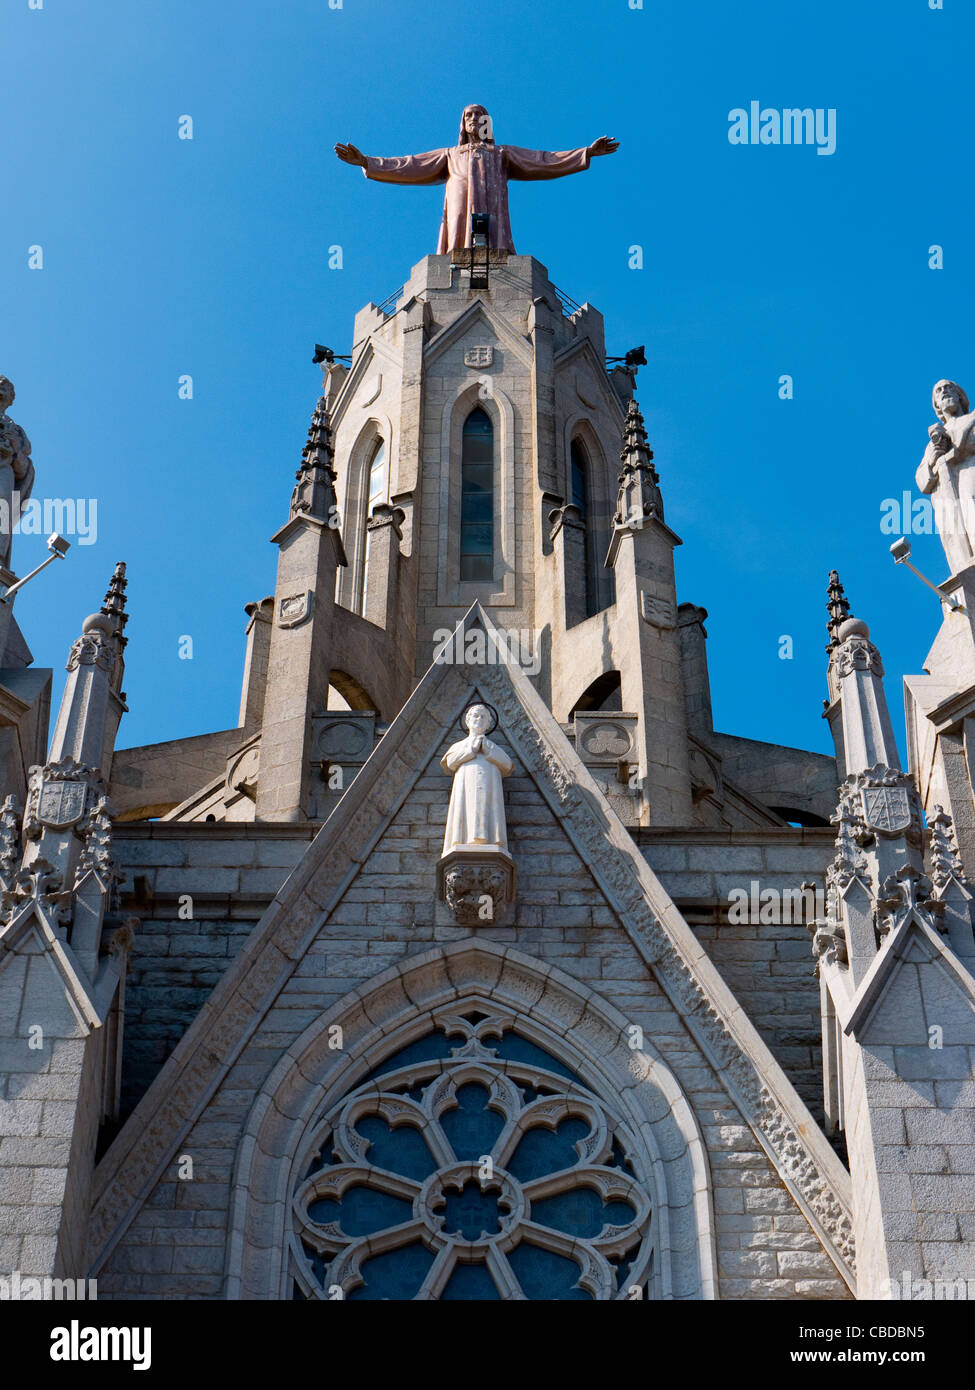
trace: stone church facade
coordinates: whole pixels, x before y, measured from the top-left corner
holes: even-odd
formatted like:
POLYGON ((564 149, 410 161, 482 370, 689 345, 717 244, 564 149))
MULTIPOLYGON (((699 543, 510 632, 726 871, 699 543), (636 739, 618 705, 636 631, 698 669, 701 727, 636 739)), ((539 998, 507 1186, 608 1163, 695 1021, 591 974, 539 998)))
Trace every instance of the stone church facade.
POLYGON ((975 677, 974 568, 947 581, 945 622, 921 676, 909 678, 908 770, 902 769, 887 709, 880 656, 833 574, 828 587, 828 710, 836 758, 750 740, 713 729, 703 607, 677 598, 673 531, 629 368, 607 368, 601 314, 567 301, 535 258, 491 251, 487 288, 471 288, 471 252, 424 257, 393 302, 357 314, 350 367, 329 361, 289 505, 283 473, 275 593, 248 604, 239 724, 192 738, 115 751, 124 708, 125 566, 117 566, 102 608, 82 622, 51 744, 45 748, 47 672, 35 672, 10 612, 0 688, 5 803, 0 819, 0 1268, 35 1278, 96 1278, 100 1299, 850 1299, 889 1296, 893 1280, 975 1280, 975 949, 967 874, 975 873, 975 820, 969 738, 975 677), (503 778, 507 860, 476 845, 444 853, 452 778, 441 763, 474 703, 490 709, 503 778))

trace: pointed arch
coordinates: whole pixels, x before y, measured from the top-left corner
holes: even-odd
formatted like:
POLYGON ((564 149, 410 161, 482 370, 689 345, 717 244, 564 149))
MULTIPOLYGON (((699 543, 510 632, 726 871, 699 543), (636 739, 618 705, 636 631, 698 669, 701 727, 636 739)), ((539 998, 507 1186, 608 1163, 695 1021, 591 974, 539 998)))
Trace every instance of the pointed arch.
POLYGON ((349 564, 338 568, 336 579, 336 601, 343 607, 360 614, 364 612, 366 592, 368 543, 367 523, 373 504, 388 499, 393 458, 392 429, 386 416, 372 415, 363 424, 349 452, 343 480, 344 492, 341 504, 342 538, 349 564), (372 496, 377 459, 385 471, 381 497, 372 496))
POLYGON ((612 519, 616 503, 616 467, 609 462, 597 431, 588 417, 579 415, 567 420, 564 441, 564 452, 566 472, 565 497, 580 507, 585 525, 586 547, 585 583, 587 616, 592 616, 615 603, 615 584, 613 572, 604 566, 612 530, 612 519))
POLYGON ((475 599, 493 606, 512 605, 515 594, 514 531, 514 471, 515 409, 506 394, 490 378, 489 387, 476 378, 458 388, 454 397, 444 403, 441 426, 439 503, 440 533, 437 603, 445 606, 468 605, 475 599), (487 419, 493 431, 493 575, 491 579, 467 580, 461 578, 462 480, 459 462, 463 459, 464 427, 473 412, 480 410, 487 419))
POLYGON ((437 1010, 479 1009, 504 1018, 518 1034, 563 1062, 614 1115, 654 1210, 654 1258, 649 1295, 658 1298, 706 1299, 716 1297, 713 1205, 705 1146, 693 1111, 668 1066, 647 1038, 635 1037, 628 1020, 615 1008, 560 971, 492 941, 470 938, 407 959, 348 995, 306 1030, 267 1078, 253 1103, 237 1154, 233 1183, 225 1297, 268 1299, 290 1297, 287 1248, 295 1183, 305 1176, 311 1137, 323 1111, 351 1092, 391 1055, 429 1034, 437 1010))

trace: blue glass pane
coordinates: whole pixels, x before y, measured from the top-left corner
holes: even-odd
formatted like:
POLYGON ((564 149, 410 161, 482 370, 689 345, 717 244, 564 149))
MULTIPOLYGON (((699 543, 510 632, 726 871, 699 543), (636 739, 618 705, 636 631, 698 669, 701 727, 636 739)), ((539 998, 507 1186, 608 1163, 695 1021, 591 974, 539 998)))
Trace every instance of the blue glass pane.
POLYGON ((401 1125, 395 1129, 380 1116, 368 1115, 360 1118, 355 1125, 356 1131, 371 1143, 366 1158, 370 1164, 419 1181, 423 1180, 436 1169, 436 1164, 420 1132, 411 1125, 401 1125))
POLYGON ((440 1296, 441 1301, 479 1301, 500 1300, 500 1295, 485 1264, 463 1264, 457 1263, 440 1296))
POLYGON ((465 520, 461 528, 461 555, 491 555, 493 551, 493 524, 468 524, 465 520))
POLYGON ((463 429, 463 436, 493 433, 493 428, 490 418, 482 409, 477 408, 467 417, 463 429))
POLYGON ((573 441, 570 448, 571 464, 571 485, 572 491, 571 500, 579 509, 584 519, 587 511, 587 491, 586 458, 581 446, 577 441, 573 441))
POLYGON ((579 1266, 570 1258, 542 1249, 527 1242, 523 1242, 508 1254, 508 1260, 526 1298, 533 1300, 591 1300, 591 1294, 574 1286, 580 1274, 579 1266))
POLYGON ((566 1077, 575 1080, 575 1074, 567 1066, 541 1047, 515 1033, 508 1032, 500 1041, 491 1040, 491 1045, 499 1056, 510 1060, 524 1062, 538 1066, 566 1077))
POLYGON ((485 1086, 477 1083, 467 1083, 458 1088, 456 1095, 457 1106, 443 1113, 440 1118, 441 1127, 451 1145, 458 1160, 475 1160, 490 1153, 504 1125, 504 1118, 499 1112, 488 1109, 489 1092, 485 1086))
POLYGON ((407 1300, 415 1298, 434 1260, 434 1254, 418 1241, 404 1247, 377 1255, 363 1262, 361 1269, 365 1284, 349 1292, 347 1297, 350 1301, 407 1300))
POLYGON ((350 1237, 371 1234, 409 1221, 413 1214, 412 1202, 362 1186, 356 1186, 346 1191, 340 1202, 326 1197, 310 1202, 307 1211, 313 1221, 323 1225, 338 1222, 342 1231, 350 1237))
POLYGON ((635 1210, 628 1202, 616 1201, 605 1203, 597 1191, 586 1186, 532 1202, 531 1220, 570 1235, 589 1238, 598 1236, 604 1225, 626 1225, 635 1218, 635 1210))
POLYGON ((493 522, 493 497, 487 492, 471 492, 464 495, 462 506, 462 524, 489 524, 493 522))
POLYGON ((422 1061, 446 1059, 450 1054, 451 1049, 447 1034, 440 1029, 424 1036, 405 1046, 376 1066, 362 1079, 364 1081, 379 1077, 408 1064, 422 1061))
POLYGON ((570 1118, 562 1121, 554 1131, 543 1127, 533 1128, 523 1135, 507 1168, 522 1183, 574 1166, 580 1159, 573 1145, 590 1134, 590 1126, 586 1122, 576 1118, 570 1118))
POLYGON ((470 495, 489 495, 493 492, 494 480, 493 464, 488 460, 482 462, 470 461, 465 457, 462 469, 462 499, 465 504, 470 495))
POLYGON ((499 1192, 488 1188, 483 1190, 476 1180, 466 1182, 460 1191, 446 1190, 443 1209, 445 1234, 452 1235, 458 1234, 467 1241, 476 1241, 483 1233, 488 1236, 496 1234, 500 1229, 499 1192))
POLYGON ((327 1165, 344 1162, 334 1151, 331 1132, 322 1147, 312 1159, 304 1176, 306 1179, 322 1169, 327 1165))
POLYGON ((624 1151, 617 1138, 614 1136, 612 1142, 611 1155, 606 1161, 606 1166, 619 1168, 635 1177, 633 1166, 627 1158, 624 1151))

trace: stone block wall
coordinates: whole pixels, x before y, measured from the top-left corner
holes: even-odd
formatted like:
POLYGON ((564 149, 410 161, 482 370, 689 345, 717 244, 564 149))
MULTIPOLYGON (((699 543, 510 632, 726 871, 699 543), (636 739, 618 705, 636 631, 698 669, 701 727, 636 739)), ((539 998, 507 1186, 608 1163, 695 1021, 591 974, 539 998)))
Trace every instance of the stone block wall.
POLYGON ((702 831, 691 832, 641 829, 633 833, 645 858, 683 913, 711 958, 817 1121, 823 1124, 823 1091, 820 999, 809 931, 804 921, 728 923, 729 894, 759 884, 759 892, 771 888, 781 894, 806 882, 824 888, 826 867, 834 855, 834 830, 702 831))
MULTIPOLYGON (((193 1157, 194 1179, 181 1181, 176 1163, 169 1164, 98 1274, 100 1296, 122 1298, 219 1298, 223 1287, 234 1163, 255 1093, 302 1032, 351 990, 434 945, 469 938, 470 928, 456 926, 436 899, 434 868, 443 841, 447 781, 437 770, 422 776, 219 1084, 203 1115, 179 1143, 179 1154, 193 1157)), ((524 872, 511 923, 477 929, 480 935, 563 971, 604 998, 645 1031, 694 1109, 707 1148, 714 1199, 718 1279, 722 1296, 732 1298, 847 1298, 850 1293, 753 1133, 654 977, 531 779, 518 771, 505 781, 511 851, 524 872)), ((143 937, 135 984, 134 1037, 145 1044, 154 997, 163 1007, 169 987, 187 990, 185 1010, 206 971, 219 975, 240 943, 229 923, 245 931, 253 919, 233 914, 234 892, 286 874, 282 859, 307 849, 308 832, 296 827, 267 841, 260 827, 226 827, 194 844, 190 836, 172 839, 155 827, 120 846, 129 864, 137 857, 159 894, 184 889, 223 895, 224 918, 200 917, 189 932, 167 918, 143 937), (176 986, 181 970, 190 972, 190 983, 176 986)), ((752 951, 749 961, 771 962, 773 956, 752 951)))
POLYGON ((202 1006, 295 864, 306 850, 317 827, 184 825, 176 824, 118 825, 113 844, 125 877, 121 886, 127 908, 139 916, 127 979, 121 1110, 122 1119, 131 1111, 202 1006))

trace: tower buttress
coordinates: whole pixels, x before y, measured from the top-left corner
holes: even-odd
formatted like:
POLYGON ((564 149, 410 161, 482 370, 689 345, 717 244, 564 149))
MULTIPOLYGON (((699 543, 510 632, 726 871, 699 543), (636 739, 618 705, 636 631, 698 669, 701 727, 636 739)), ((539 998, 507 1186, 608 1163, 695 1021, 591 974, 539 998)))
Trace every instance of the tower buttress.
POLYGON ((811 928, 821 990, 825 1108, 830 1130, 845 1130, 853 1188, 860 1298, 888 1297, 906 1270, 910 1279, 975 1275, 975 1245, 958 1230, 934 1238, 924 1213, 957 1211, 954 1186, 972 1181, 971 1149, 946 1149, 946 1136, 974 1132, 975 1104, 958 1082, 970 1076, 969 1048, 975 1043, 975 956, 970 893, 962 873, 948 817, 938 813, 929 826, 931 878, 925 872, 920 801, 911 778, 901 770, 884 692, 881 658, 864 622, 851 617, 834 571, 831 576, 830 709, 840 766, 845 770, 836 816, 836 855, 827 872, 826 915, 811 928))
POLYGON ((664 523, 662 495, 643 420, 635 399, 629 401, 624 429, 618 499, 612 535, 605 564, 615 572, 617 626, 614 647, 621 676, 622 708, 639 713, 637 758, 642 790, 641 821, 656 825, 689 825, 693 820, 687 720, 673 555, 681 539, 664 523))
POLYGON ((292 497, 288 522, 271 538, 279 547, 267 684, 265 692, 255 818, 268 821, 301 821, 309 815, 313 717, 327 706, 336 571, 346 562, 338 525, 329 413, 323 396, 316 406, 292 497))
POLYGON ((32 768, 21 837, 11 798, 0 813, 0 1040, 9 1063, 7 1082, 9 1103, 0 1113, 0 1190, 31 1182, 36 1170, 44 1169, 44 1196, 13 1210, 19 1217, 5 1228, 19 1247, 13 1266, 29 1277, 82 1278, 87 1273, 86 1248, 89 1195, 99 1125, 117 1118, 124 1007, 124 982, 134 923, 115 914, 118 873, 111 854, 111 809, 105 793, 118 723, 125 706, 121 691, 125 622, 125 566, 117 567, 102 609, 87 618, 67 660, 68 677, 49 754, 44 765, 32 768))

